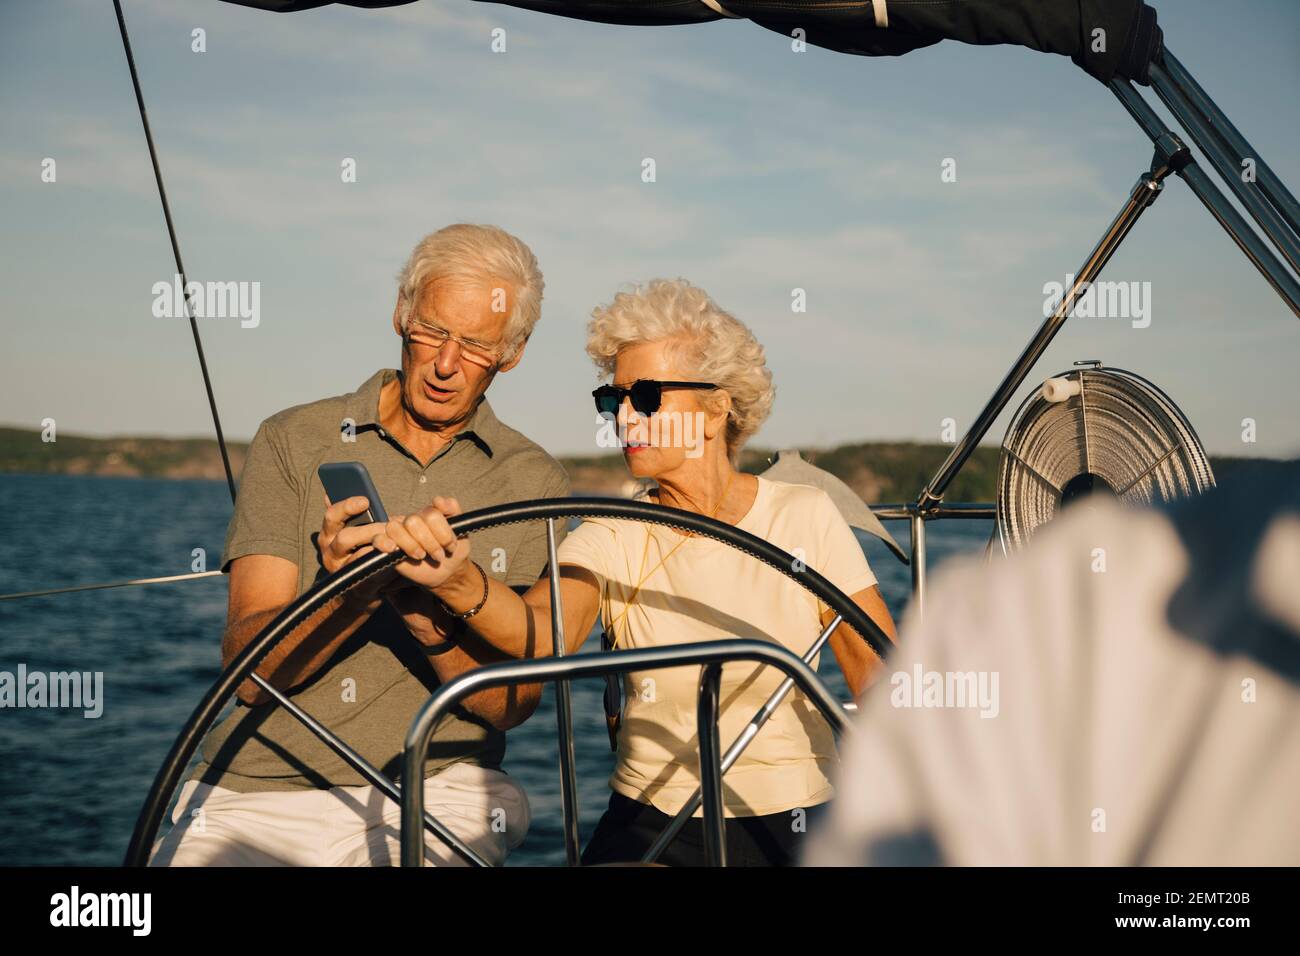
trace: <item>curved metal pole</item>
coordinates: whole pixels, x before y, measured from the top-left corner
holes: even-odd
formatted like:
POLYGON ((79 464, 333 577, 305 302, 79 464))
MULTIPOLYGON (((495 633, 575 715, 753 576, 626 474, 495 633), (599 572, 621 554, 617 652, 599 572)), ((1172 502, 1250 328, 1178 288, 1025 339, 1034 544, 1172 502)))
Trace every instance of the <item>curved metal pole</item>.
MULTIPOLYGON (((578 805, 570 682, 562 680, 555 684, 559 759, 566 859, 571 867, 579 864, 580 850, 578 827, 578 805)), ((547 527, 552 643, 553 657, 560 658, 565 656, 565 636, 554 518, 547 518, 547 527)))
POLYGON ((702 797, 705 860, 708 867, 726 867, 726 839, 718 722, 722 668, 721 663, 711 663, 702 668, 697 703, 697 728, 699 769, 702 797))
MULTIPOLYGON (((723 755, 720 769, 724 775, 735 763, 762 727, 771 717, 794 685, 794 681, 787 676, 757 712, 723 755)), ((702 791, 698 786, 642 857, 642 863, 654 863, 701 805, 702 791)), ((813 660, 818 654, 843 619, 836 614, 801 658, 811 667, 813 660)))
MULTIPOLYGON (((253 672, 251 679, 324 743, 332 749, 373 785, 397 804, 401 803, 400 789, 350 746, 308 713, 289 697, 258 674, 253 672)), ((485 868, 491 865, 452 832, 426 811, 424 815, 424 826, 467 862, 485 868)))
MULTIPOLYGON (((747 639, 606 652, 602 654, 576 655, 560 659, 550 658, 532 659, 491 664, 466 672, 446 683, 428 699, 414 719, 406 735, 402 774, 404 779, 422 778, 428 744, 437 721, 463 698, 478 691, 513 684, 601 676, 612 673, 748 660, 773 666, 790 676, 838 734, 847 734, 850 726, 841 705, 806 663, 785 648, 769 642, 747 639)), ((402 789, 402 866, 423 866, 422 842, 423 794, 420 786, 402 789)))

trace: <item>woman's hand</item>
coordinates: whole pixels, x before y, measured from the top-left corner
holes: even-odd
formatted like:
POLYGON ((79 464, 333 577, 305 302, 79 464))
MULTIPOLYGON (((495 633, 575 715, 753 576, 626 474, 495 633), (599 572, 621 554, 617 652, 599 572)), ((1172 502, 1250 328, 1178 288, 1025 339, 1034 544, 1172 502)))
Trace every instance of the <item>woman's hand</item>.
POLYGON ((429 590, 437 590, 467 567, 470 553, 470 543, 467 538, 458 538, 446 519, 461 512, 457 499, 436 497, 430 506, 412 515, 394 517, 372 538, 373 547, 386 553, 401 550, 407 557, 394 566, 397 574, 429 590))

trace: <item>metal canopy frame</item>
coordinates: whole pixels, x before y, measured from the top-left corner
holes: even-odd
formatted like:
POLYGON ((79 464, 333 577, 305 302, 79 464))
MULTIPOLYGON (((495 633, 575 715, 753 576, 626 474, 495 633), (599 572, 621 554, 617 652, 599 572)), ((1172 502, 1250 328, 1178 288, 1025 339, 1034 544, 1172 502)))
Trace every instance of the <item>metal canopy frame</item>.
POLYGON ((918 613, 924 608, 926 568, 925 523, 940 519, 997 517, 993 503, 944 504, 944 493, 1071 314, 1075 306, 1143 214, 1161 194, 1165 179, 1174 173, 1183 180, 1296 316, 1300 318, 1300 265, 1300 205, 1277 176, 1170 51, 1165 47, 1149 66, 1152 88, 1251 216, 1263 234, 1257 233, 1197 162, 1182 138, 1167 126, 1128 79, 1111 79, 1109 88, 1154 144, 1151 167, 1142 173, 1118 213, 1082 265, 1075 271, 1076 281, 1030 339, 969 428, 913 503, 872 506, 882 520, 910 521, 913 596, 918 613))

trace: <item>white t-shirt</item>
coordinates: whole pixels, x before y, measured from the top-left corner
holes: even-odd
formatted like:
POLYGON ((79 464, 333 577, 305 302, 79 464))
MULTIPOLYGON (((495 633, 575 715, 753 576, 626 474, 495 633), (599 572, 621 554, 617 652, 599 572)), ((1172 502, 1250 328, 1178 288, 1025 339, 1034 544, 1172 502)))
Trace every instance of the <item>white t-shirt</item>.
MULTIPOLYGON (((728 545, 700 536, 688 538, 669 528, 627 520, 589 519, 568 535, 558 551, 559 563, 581 566, 600 579, 601 618, 619 648, 639 648, 740 638, 773 641, 802 656, 820 633, 824 604, 785 575, 728 545), (628 602, 640 581, 641 588, 630 608, 628 602)), ((699 784, 696 720, 699 666, 630 673, 625 679, 626 702, 612 789, 671 814, 676 813, 699 784)), ((836 759, 833 733, 814 706, 795 687, 723 779, 727 816, 765 815, 818 804, 832 797, 829 773, 836 759)), ((760 479, 754 504, 736 526, 788 552, 850 596, 877 583, 856 538, 826 493, 815 488, 760 479)), ((724 665, 721 689, 720 742, 725 751, 785 677, 779 670, 745 661, 724 665)))

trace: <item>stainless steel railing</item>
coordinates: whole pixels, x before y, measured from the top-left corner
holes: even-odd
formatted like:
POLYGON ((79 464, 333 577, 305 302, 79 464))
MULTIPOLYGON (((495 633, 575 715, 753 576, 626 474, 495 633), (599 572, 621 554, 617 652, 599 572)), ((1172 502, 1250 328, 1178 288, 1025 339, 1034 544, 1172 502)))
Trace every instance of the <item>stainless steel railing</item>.
MULTIPOLYGON (((721 793, 722 757, 718 742, 718 687, 722 664, 729 661, 752 661, 779 668, 804 692, 837 733, 844 733, 849 725, 840 704, 806 662, 782 646, 751 638, 702 643, 496 663, 475 669, 449 681, 428 699, 412 722, 405 741, 402 769, 403 781, 422 780, 431 736, 440 718, 465 697, 479 691, 517 684, 579 679, 638 670, 695 665, 703 667, 697 712, 700 746, 700 773, 705 813, 706 853, 710 866, 724 863, 723 816, 721 793)), ((423 866, 425 815, 422 786, 402 786, 401 858, 402 866, 423 866)))

